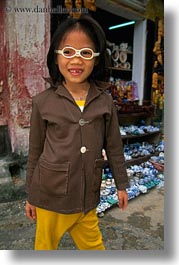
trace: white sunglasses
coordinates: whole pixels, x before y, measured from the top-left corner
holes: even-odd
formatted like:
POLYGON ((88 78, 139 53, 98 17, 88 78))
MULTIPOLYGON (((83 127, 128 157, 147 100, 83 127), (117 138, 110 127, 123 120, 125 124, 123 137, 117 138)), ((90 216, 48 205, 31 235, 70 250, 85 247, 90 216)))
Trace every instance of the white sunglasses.
POLYGON ((76 49, 72 47, 65 47, 61 50, 55 50, 55 53, 59 54, 66 58, 71 58, 76 57, 74 56, 80 57, 86 60, 90 60, 100 55, 100 53, 95 53, 92 49, 88 48, 83 48, 79 50, 76 49))

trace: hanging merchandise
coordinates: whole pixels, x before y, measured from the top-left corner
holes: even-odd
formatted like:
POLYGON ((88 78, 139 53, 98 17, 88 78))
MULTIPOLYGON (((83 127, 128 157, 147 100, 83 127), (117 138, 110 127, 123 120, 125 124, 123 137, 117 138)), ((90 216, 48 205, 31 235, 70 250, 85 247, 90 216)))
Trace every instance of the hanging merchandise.
POLYGON ((163 19, 156 18, 157 35, 153 50, 154 58, 153 68, 152 81, 152 101, 155 106, 156 110, 157 109, 163 110, 164 106, 164 23, 163 19))
POLYGON ((79 0, 74 0, 76 1, 68 0, 64 0, 64 4, 67 9, 70 16, 74 18, 78 18, 80 17, 82 13, 88 13, 88 10, 95 12, 96 10, 96 0, 83 0, 85 1, 79 0))

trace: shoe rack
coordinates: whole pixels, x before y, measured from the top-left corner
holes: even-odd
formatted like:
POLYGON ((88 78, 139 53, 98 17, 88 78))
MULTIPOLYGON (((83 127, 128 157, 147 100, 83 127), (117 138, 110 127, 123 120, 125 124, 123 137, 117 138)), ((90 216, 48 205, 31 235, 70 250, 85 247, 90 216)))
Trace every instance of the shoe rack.
POLYGON ((124 146, 130 146, 130 145, 134 146, 137 142, 139 147, 140 143, 143 149, 144 147, 146 144, 154 146, 151 152, 145 155, 144 156, 144 151, 142 155, 141 156, 139 151, 137 156, 137 154, 136 153, 136 157, 126 161, 126 165, 128 166, 136 164, 139 164, 146 161, 150 159, 151 156, 158 155, 159 153, 156 149, 156 148, 160 141, 162 136, 160 128, 157 128, 154 126, 152 126, 152 118, 155 116, 151 113, 142 112, 138 113, 118 113, 119 126, 121 127, 128 128, 128 126, 134 126, 139 128, 143 127, 146 128, 150 127, 153 129, 153 130, 150 131, 144 130, 143 133, 136 132, 126 133, 126 135, 122 135, 122 138, 124 146), (155 130, 153 128, 155 128, 158 130, 155 130))
MULTIPOLYGON (((154 115, 149 105, 146 109, 144 106, 144 111, 129 113, 120 113, 120 109, 118 112, 119 128, 123 130, 121 134, 124 146, 124 153, 126 161, 126 167, 127 173, 129 180, 130 187, 126 189, 128 196, 128 200, 134 199, 141 194, 147 194, 150 190, 156 186, 164 186, 164 174, 157 169, 152 162, 152 159, 160 158, 160 160, 162 163, 162 169, 164 166, 164 146, 161 140, 161 130, 152 125, 152 122, 154 115), (130 159, 126 159, 126 150, 131 155, 127 155, 130 159), (149 132, 145 128, 150 128, 149 132), (135 158, 133 157, 135 154, 135 158)), ((100 202, 97 207, 97 213, 99 217, 103 217, 106 210, 117 205, 118 201, 117 192, 114 179, 111 171, 108 164, 104 169, 102 176, 102 180, 100 194, 100 202)))

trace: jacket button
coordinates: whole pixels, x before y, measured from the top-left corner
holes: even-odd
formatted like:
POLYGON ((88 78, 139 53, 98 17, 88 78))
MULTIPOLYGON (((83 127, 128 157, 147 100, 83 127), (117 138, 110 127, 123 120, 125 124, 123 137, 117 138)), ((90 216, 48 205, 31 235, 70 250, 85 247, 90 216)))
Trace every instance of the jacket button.
POLYGON ((80 119, 79 121, 79 125, 82 126, 83 126, 87 123, 89 122, 84 120, 85 119, 80 119))
POLYGON ((85 153, 87 150, 88 149, 84 146, 83 145, 80 149, 81 154, 82 153, 85 153))

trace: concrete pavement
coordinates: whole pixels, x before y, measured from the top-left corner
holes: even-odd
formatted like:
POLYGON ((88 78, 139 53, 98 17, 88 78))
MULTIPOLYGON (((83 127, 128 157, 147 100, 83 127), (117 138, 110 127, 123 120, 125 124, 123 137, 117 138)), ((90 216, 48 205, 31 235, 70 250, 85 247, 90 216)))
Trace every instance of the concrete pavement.
MULTIPOLYGON (((104 217, 99 218, 99 222, 103 237, 106 250, 164 250, 164 188, 159 189, 155 187, 146 194, 141 195, 134 199, 129 201, 128 210, 122 211, 116 206, 106 211, 104 217)), ((35 230, 35 224, 27 219, 24 213, 23 199, 17 201, 2 203, 0 203, 0 250, 32 250, 33 246, 35 230)), ((68 234, 65 234, 60 243, 59 249, 66 250, 75 250, 76 248, 68 234)))

